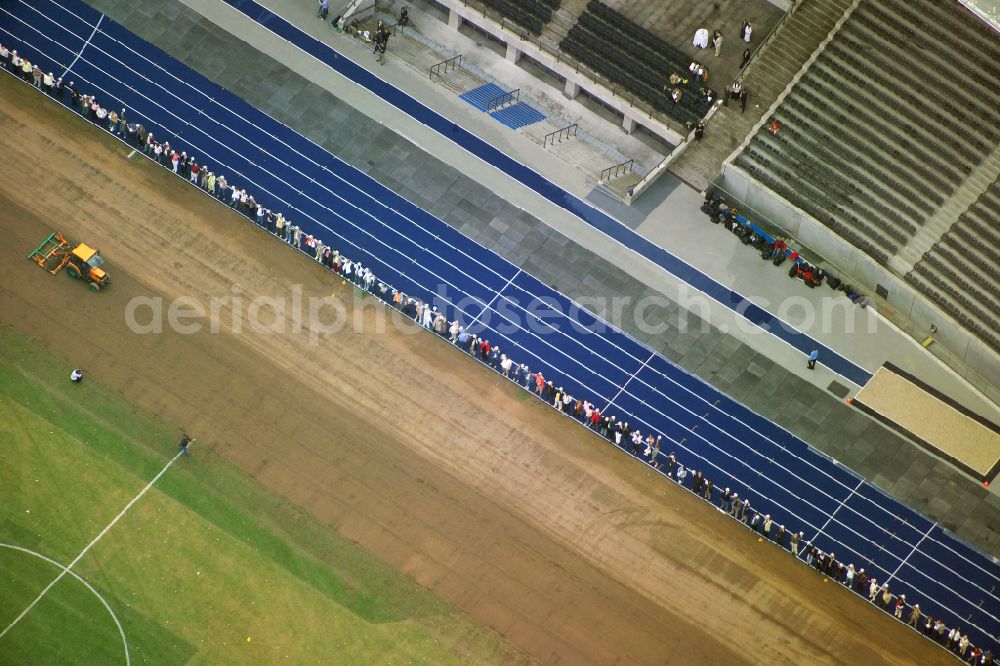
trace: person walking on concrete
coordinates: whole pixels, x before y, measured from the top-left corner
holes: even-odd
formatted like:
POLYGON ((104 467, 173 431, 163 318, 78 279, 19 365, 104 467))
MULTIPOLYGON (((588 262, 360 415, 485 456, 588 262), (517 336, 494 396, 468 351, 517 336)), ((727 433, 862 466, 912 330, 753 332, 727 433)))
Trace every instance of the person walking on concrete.
POLYGON ((377 62, 381 65, 384 65, 385 59, 385 55, 389 38, 388 30, 382 25, 380 25, 374 36, 374 50, 377 62))
POLYGON ((819 355, 819 351, 814 347, 808 355, 807 364, 807 368, 814 371, 819 355))
POLYGON ((319 0, 319 8, 317 14, 317 18, 325 21, 328 15, 329 9, 329 0, 319 0))

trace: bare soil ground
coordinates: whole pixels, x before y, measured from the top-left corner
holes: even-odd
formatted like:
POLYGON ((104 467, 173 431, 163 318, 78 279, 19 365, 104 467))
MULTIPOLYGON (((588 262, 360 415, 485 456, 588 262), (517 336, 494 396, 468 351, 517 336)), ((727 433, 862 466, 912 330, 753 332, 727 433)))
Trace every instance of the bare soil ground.
POLYGON ((349 288, 194 188, 142 159, 127 161, 128 149, 10 77, 0 76, 0 270, 0 319, 68 358, 134 403, 192 431, 199 440, 396 568, 505 636, 533 660, 556 664, 951 663, 942 651, 769 545, 759 543, 735 523, 534 400, 519 400, 518 391, 427 333, 373 332, 377 306, 357 309, 349 288), (194 298, 229 297, 233 283, 240 285, 245 303, 258 296, 289 296, 297 284, 305 296, 337 294, 368 330, 339 332, 310 347, 307 333, 236 333, 227 319, 218 333, 137 335, 126 326, 125 309, 133 297, 194 298), (63 276, 52 277, 24 258, 53 229, 101 247, 113 285, 97 295, 63 276))

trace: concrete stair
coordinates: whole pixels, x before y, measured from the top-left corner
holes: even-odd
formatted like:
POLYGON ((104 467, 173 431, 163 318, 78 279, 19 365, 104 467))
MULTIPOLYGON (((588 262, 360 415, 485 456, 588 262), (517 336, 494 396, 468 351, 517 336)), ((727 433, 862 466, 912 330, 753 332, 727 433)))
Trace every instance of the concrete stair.
POLYGON ((923 255, 947 233, 962 214, 979 199, 1000 176, 1000 145, 954 190, 949 199, 928 218, 925 223, 905 246, 901 248, 897 254, 890 258, 889 267, 901 275, 910 272, 923 255))
POLYGON ((719 110, 709 124, 703 140, 692 145, 669 167, 670 172, 698 189, 704 189, 719 170, 723 161, 738 147, 761 120, 768 109, 788 87, 796 75, 834 28, 837 22, 853 4, 852 0, 800 0, 771 40, 748 66, 744 78, 750 96, 746 112, 742 113, 738 104, 732 104, 719 110))

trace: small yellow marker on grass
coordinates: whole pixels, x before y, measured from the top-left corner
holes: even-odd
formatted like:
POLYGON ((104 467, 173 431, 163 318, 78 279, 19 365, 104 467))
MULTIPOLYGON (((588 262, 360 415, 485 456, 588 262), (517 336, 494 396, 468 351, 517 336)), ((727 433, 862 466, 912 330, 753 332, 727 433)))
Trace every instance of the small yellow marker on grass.
POLYGON ((763 538, 761 537, 759 537, 758 540, 759 544, 761 542, 763 542, 763 538))
POLYGON ((251 635, 250 637, 249 634, 246 638, 246 642, 249 643, 252 641, 251 635))

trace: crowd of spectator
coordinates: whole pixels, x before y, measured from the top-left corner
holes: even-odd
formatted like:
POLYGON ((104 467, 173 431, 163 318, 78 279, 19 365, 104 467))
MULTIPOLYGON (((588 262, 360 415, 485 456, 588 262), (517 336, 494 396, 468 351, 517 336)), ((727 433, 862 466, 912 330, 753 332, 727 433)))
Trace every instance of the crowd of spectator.
MULTIPOLYGON (((823 575, 859 595, 972 664, 993 665, 993 655, 973 645, 960 627, 950 627, 922 611, 919 605, 891 592, 888 581, 881 584, 862 569, 837 559, 833 552, 826 553, 806 539, 805 534, 778 523, 772 516, 753 507, 750 499, 727 487, 719 487, 702 471, 686 465, 659 433, 644 431, 593 403, 586 397, 572 396, 557 379, 520 362, 489 340, 487 329, 474 332, 457 320, 451 321, 431 303, 392 287, 367 268, 305 231, 282 213, 272 211, 245 189, 183 151, 178 152, 139 121, 129 122, 125 108, 118 112, 102 106, 95 95, 81 94, 72 81, 66 86, 50 73, 37 76, 38 68, 0 44, 0 66, 54 98, 75 109, 89 121, 121 139, 158 164, 218 199, 269 233, 330 269, 335 275, 374 296, 485 365, 628 454, 664 474, 668 478, 823 575)), ((738 214, 720 199, 707 197, 706 209, 720 221, 732 221, 738 214)))

